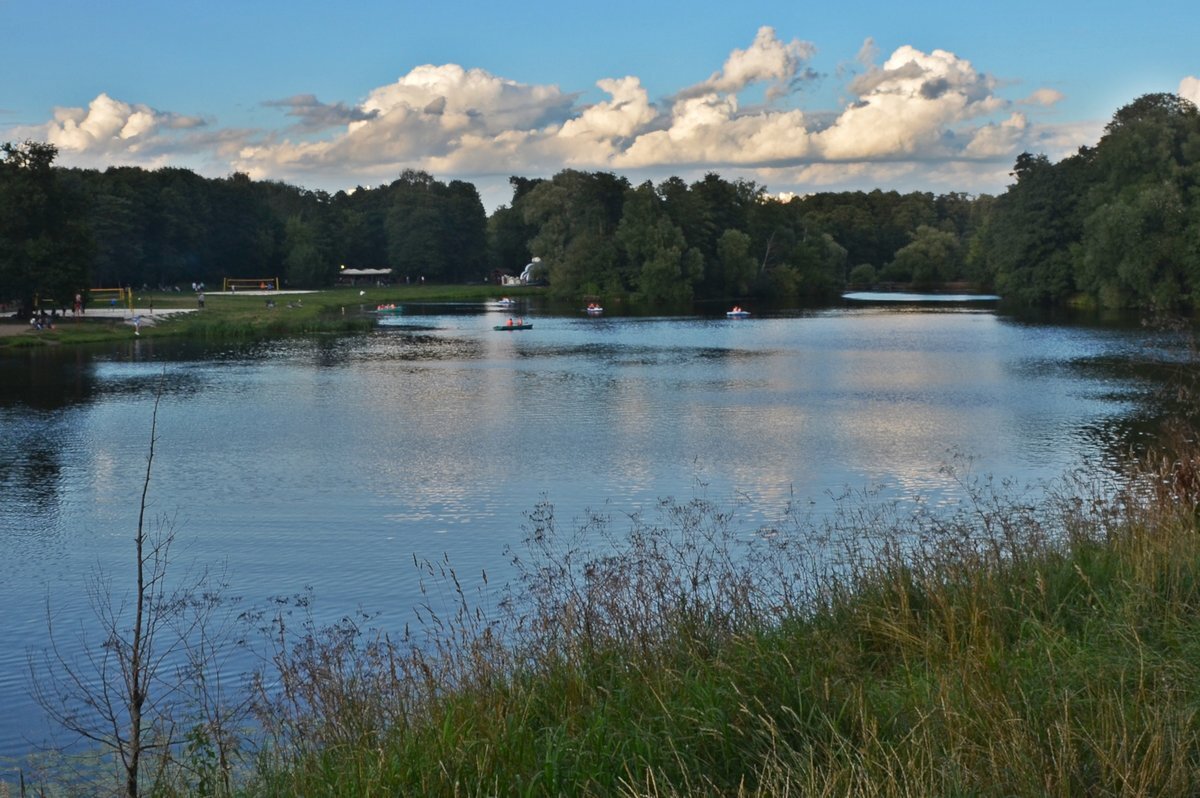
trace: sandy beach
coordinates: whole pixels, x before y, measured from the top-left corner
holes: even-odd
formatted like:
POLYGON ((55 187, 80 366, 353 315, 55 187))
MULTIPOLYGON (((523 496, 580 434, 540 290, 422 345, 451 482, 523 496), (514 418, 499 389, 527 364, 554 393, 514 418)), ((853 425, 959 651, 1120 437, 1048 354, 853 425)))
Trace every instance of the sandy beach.
MULTIPOLYGON (((198 307, 179 308, 179 307, 152 309, 145 307, 137 307, 130 309, 123 307, 88 307, 82 317, 75 317, 68 315, 58 317, 56 324, 65 325, 100 320, 121 319, 132 327, 135 316, 141 316, 143 327, 153 326, 157 321, 174 315, 198 312, 198 307)), ((20 322, 10 316, 2 316, 0 320, 0 337, 39 333, 27 322, 20 322)), ((236 295, 247 296, 282 296, 315 293, 311 290, 251 290, 236 291, 236 295)), ((208 296, 232 295, 232 292, 212 291, 206 292, 208 296)))
MULTIPOLYGON (((147 308, 96 308, 88 309, 82 317, 65 316, 56 318, 56 325, 67 325, 85 323, 91 321, 119 319, 132 326, 134 317, 141 316, 143 327, 153 326, 157 320, 180 314, 197 312, 199 308, 170 308, 151 310, 147 308)), ((40 332, 27 322, 19 321, 11 317, 0 318, 0 337, 6 337, 27 334, 35 335, 40 332)))

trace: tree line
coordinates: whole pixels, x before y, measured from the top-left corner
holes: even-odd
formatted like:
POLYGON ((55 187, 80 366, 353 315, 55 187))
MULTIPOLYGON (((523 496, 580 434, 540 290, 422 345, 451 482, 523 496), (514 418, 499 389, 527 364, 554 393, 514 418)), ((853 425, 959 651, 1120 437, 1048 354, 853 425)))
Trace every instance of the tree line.
POLYGON ((1130 306, 1196 310, 1193 293, 1200 284, 1200 114, 1194 104, 1173 94, 1147 94, 1118 110, 1095 147, 1081 147, 1077 153, 1054 164, 1043 155, 1021 154, 1012 172, 1017 182, 994 201, 977 239, 972 242, 974 259, 1003 295, 1027 304, 1059 304, 1077 295, 1109 307, 1130 306))
POLYGON ((474 185, 408 169, 390 184, 331 194, 236 174, 213 180, 181 168, 84 170, 54 167, 55 147, 44 143, 3 144, 0 156, 0 300, 71 296, 80 286, 176 286, 235 277, 280 276, 289 287, 322 287, 334 283, 340 266, 393 269, 395 277, 444 282, 479 282, 500 273, 517 273, 535 256, 545 265, 550 292, 562 297, 621 294, 664 305, 702 299, 755 296, 776 300, 832 296, 850 286, 904 284, 923 288, 962 280, 1025 304, 1058 304, 1082 298, 1105 306, 1191 307, 1192 284, 1200 278, 1200 115, 1193 104, 1172 94, 1151 94, 1118 110, 1098 143, 1054 164, 1044 155, 1022 153, 1015 162, 1012 183, 1001 196, 884 191, 827 192, 788 198, 773 197, 753 181, 725 179, 713 172, 690 184, 677 177, 635 185, 614 173, 564 170, 548 179, 511 178, 512 200, 488 216, 474 185))

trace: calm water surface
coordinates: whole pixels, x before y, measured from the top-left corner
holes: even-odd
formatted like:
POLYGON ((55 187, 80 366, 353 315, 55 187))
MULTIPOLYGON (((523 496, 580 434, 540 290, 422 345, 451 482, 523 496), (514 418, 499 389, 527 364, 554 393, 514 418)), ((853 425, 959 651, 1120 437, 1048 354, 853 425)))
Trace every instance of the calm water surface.
POLYGON ((1155 387, 1135 367, 1164 344, 1145 331, 1020 324, 984 308, 859 308, 734 321, 705 318, 535 317, 532 331, 493 333, 501 315, 426 305, 389 318, 371 335, 197 349, 194 345, 146 340, 92 352, 16 352, 0 356, 0 689, 0 755, 18 754, 43 738, 45 727, 27 695, 27 655, 45 647, 47 601, 62 629, 86 617, 84 582, 99 565, 122 587, 136 521, 156 385, 164 383, 150 496, 153 512, 176 525, 179 561, 227 565, 232 593, 253 604, 312 586, 322 617, 335 618, 358 607, 380 612, 383 624, 404 625, 419 594, 412 559, 448 555, 460 573, 504 577, 506 546, 520 542, 526 513, 544 498, 554 504, 562 524, 592 508, 619 513, 653 505, 659 497, 750 498, 748 515, 768 517, 796 497, 820 503, 844 489, 883 485, 892 493, 952 501, 955 487, 941 468, 958 455, 973 458, 975 471, 1026 481, 1050 479, 1087 461, 1101 468, 1121 445, 1155 387))

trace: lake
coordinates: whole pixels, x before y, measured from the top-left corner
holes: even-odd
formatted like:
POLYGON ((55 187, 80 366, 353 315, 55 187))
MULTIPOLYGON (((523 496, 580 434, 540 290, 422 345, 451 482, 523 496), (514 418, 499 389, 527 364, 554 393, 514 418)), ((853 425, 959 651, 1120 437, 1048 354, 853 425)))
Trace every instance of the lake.
POLYGON ((593 509, 620 516, 668 497, 738 503, 751 526, 799 498, 819 509, 847 488, 881 487, 885 494, 953 503, 959 486, 942 466, 967 458, 974 472, 1026 482, 1049 480, 1079 466, 1108 469, 1153 412, 1157 383, 1150 365, 1173 357, 1171 337, 1139 328, 1024 323, 984 305, 858 305, 737 319, 699 315, 682 317, 558 316, 517 308, 534 326, 530 330, 494 332, 508 316, 458 304, 404 307, 368 335, 214 345, 147 339, 93 349, 14 351, 0 354, 0 592, 5 644, 0 652, 0 757, 22 753, 44 738, 46 726, 27 694, 28 655, 46 646, 47 606, 60 629, 71 630, 86 617, 85 582, 97 566, 126 585, 156 395, 162 390, 149 508, 177 530, 176 562, 227 567, 231 593, 254 605, 312 587, 319 617, 332 619, 359 608, 380 614, 379 622, 402 628, 419 596, 413 559, 447 555, 461 574, 505 578, 505 548, 520 542, 527 513, 543 500, 553 503, 561 526, 593 509))

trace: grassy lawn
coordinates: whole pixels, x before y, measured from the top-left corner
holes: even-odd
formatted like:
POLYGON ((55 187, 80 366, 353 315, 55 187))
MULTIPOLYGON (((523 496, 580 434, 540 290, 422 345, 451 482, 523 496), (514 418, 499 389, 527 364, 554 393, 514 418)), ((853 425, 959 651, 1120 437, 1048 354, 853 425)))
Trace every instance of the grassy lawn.
MULTIPOLYGON (((502 296, 527 296, 539 294, 542 288, 503 288, 487 284, 453 285, 426 284, 377 287, 343 287, 306 293, 278 292, 272 295, 207 293, 204 309, 197 309, 197 297, 189 292, 135 292, 134 307, 145 316, 155 315, 154 324, 142 324, 140 337, 190 336, 203 338, 271 336, 324 332, 351 332, 371 329, 376 321, 369 311, 380 304, 426 302, 480 302, 502 296), (162 315, 176 308, 196 311, 175 315, 162 315)), ((0 324, 0 348, 29 346, 78 344, 127 339, 134 334, 126 319, 85 314, 83 319, 64 318, 51 330, 33 330, 29 325, 12 322, 0 324)))

